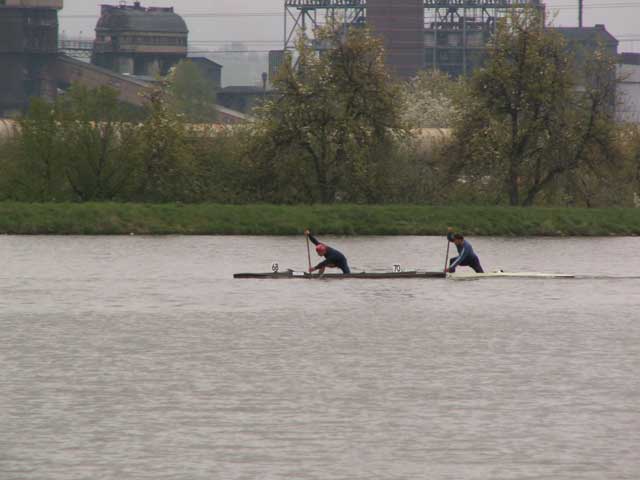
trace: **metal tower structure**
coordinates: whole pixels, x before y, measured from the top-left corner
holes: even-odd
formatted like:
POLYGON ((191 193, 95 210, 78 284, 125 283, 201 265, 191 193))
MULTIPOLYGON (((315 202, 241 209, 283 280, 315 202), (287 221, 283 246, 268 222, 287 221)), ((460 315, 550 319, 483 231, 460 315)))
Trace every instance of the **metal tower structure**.
POLYGON ((495 29, 498 19, 507 15, 510 10, 532 7, 538 9, 544 14, 543 0, 417 0, 416 19, 423 28, 419 49, 423 52, 419 60, 416 56, 416 40, 411 34, 414 30, 410 12, 416 0, 407 0, 393 6, 393 0, 285 0, 285 31, 284 50, 293 49, 297 32, 303 31, 309 34, 315 27, 325 24, 330 20, 342 22, 346 25, 368 24, 385 39, 385 45, 397 59, 405 58, 402 68, 406 73, 412 70, 406 59, 410 57, 414 59, 413 71, 423 68, 436 68, 454 76, 466 75, 483 63, 487 43, 495 29), (422 3, 423 11, 418 7, 422 3))
POLYGON ((293 49, 298 32, 312 33, 316 27, 332 22, 340 22, 346 25, 355 25, 364 23, 366 10, 366 0, 285 0, 284 45, 284 50, 293 49))
POLYGON ((425 44, 426 64, 427 68, 436 68, 454 76, 466 75, 482 64, 485 56, 487 42, 495 30, 497 20, 515 9, 532 8, 538 9, 544 14, 544 5, 541 0, 424 0, 425 10, 425 44))

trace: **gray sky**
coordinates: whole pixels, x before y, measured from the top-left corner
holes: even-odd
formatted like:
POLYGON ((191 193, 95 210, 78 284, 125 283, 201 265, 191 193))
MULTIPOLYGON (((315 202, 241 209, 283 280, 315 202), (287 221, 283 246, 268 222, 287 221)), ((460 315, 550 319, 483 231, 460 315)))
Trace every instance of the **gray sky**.
MULTIPOLYGON (((177 12, 183 16, 190 30, 190 42, 199 48, 214 50, 223 48, 226 42, 243 41, 249 44, 251 49, 263 51, 282 47, 284 32, 284 0, 142 0, 143 5, 163 7, 174 6, 177 12)), ((621 41, 620 51, 631 51, 640 52, 640 0, 585 0, 585 26, 591 26, 597 23, 605 24, 608 30, 621 41)), ((93 37, 95 25, 99 16, 100 3, 117 4, 117 0, 107 0, 95 3, 85 0, 64 0, 65 7, 60 16, 60 29, 66 37, 93 37)), ((554 23, 558 26, 577 26, 577 0, 546 0, 551 13, 558 13, 554 23)))

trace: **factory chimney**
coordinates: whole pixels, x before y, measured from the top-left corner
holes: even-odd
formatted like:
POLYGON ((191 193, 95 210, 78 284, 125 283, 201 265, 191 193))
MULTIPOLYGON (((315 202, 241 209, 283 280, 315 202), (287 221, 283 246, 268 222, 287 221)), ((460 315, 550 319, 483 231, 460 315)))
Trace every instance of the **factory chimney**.
POLYGON ((579 8, 578 6, 579 14, 579 28, 583 28, 583 9, 584 5, 583 4, 583 0, 579 0, 579 8))

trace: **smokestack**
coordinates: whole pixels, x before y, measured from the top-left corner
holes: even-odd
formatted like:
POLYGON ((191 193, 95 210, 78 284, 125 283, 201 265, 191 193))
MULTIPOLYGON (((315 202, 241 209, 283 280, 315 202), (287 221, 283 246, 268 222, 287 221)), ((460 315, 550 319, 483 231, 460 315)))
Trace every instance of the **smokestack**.
POLYGON ((583 26, 583 0, 579 0, 579 28, 582 28, 583 26))
POLYGON ((373 32, 384 40, 386 55, 386 63, 392 72, 400 78, 413 78, 425 65, 424 0, 367 0, 366 4, 367 12, 367 24, 372 28, 373 32))

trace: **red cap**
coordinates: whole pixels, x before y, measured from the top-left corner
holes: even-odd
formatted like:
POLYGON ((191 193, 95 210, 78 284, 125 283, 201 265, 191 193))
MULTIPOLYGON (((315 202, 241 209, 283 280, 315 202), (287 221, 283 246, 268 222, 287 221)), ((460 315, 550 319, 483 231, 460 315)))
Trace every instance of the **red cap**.
POLYGON ((318 244, 316 247, 316 252, 321 255, 323 255, 326 253, 327 249, 326 245, 322 244, 318 244))

